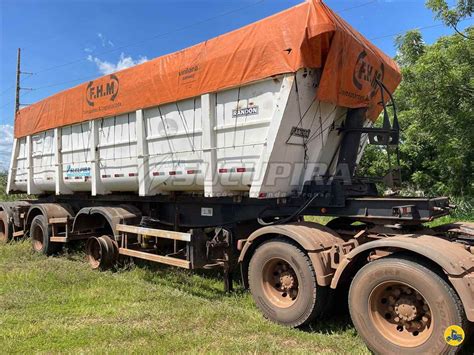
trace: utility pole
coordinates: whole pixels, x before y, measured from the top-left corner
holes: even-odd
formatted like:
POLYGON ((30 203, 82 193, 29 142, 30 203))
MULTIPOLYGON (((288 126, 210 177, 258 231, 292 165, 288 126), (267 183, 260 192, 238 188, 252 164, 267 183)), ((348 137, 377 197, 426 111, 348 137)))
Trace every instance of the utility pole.
POLYGON ((21 74, 33 75, 32 74, 34 73, 22 72, 21 69, 21 48, 18 48, 17 57, 17 61, 16 82, 16 86, 15 107, 15 118, 21 106, 26 106, 25 104, 21 104, 20 101, 20 96, 21 90, 28 90, 30 91, 34 89, 28 88, 22 88, 20 85, 21 78, 21 74))
POLYGON ((15 117, 20 108, 20 85, 21 65, 21 50, 22 49, 18 48, 17 58, 17 62, 16 81, 16 87, 15 106, 15 117))

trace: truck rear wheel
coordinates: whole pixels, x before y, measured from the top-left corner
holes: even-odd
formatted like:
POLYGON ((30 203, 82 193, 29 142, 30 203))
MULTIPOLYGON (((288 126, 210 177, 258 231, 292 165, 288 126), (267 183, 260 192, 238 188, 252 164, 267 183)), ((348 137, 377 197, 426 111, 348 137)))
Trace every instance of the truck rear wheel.
POLYGON ((359 334, 364 340, 370 349, 376 353, 401 353, 405 354, 434 353, 443 354, 457 350, 447 343, 444 338, 444 332, 449 326, 456 325, 464 327, 466 323, 466 319, 463 308, 458 296, 448 283, 437 274, 426 267, 407 258, 388 257, 371 263, 362 268, 357 274, 352 282, 349 293, 349 307, 352 320, 359 334))
POLYGON ((12 229, 11 225, 8 220, 8 217, 6 212, 2 211, 1 213, 0 211, 0 243, 5 243, 9 242, 12 238, 12 229))
POLYGON ((322 313, 327 300, 327 290, 317 285, 315 272, 310 259, 299 247, 283 239, 268 240, 257 248, 250 261, 249 268, 249 286, 255 302, 266 318, 274 322, 291 327, 301 326, 310 322, 322 313))
POLYGON ((46 218, 42 215, 37 215, 32 221, 30 228, 30 235, 32 242, 33 249, 37 252, 46 255, 51 255, 59 251, 61 244, 50 242, 51 229, 47 222, 46 218))
POLYGON ((118 258, 118 247, 115 241, 108 236, 105 235, 100 237, 93 237, 88 239, 86 246, 86 251, 87 259, 89 263, 93 269, 98 269, 105 270, 110 268, 114 266, 118 258))

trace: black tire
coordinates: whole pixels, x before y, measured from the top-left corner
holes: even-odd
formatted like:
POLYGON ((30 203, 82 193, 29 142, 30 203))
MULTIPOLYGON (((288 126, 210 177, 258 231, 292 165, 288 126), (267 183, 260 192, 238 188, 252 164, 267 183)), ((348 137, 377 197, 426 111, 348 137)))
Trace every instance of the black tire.
MULTIPOLYGON (((291 327, 296 327, 305 325, 315 320, 317 317, 322 315, 326 305, 328 292, 327 288, 318 286, 316 282, 316 275, 311 261, 307 255, 297 246, 283 239, 273 239, 265 242, 257 248, 250 261, 249 266, 249 287, 254 300, 257 306, 262 312, 266 318, 276 323, 291 327), (278 289, 266 281, 267 268, 274 262, 278 263, 278 260, 281 260, 292 269, 290 270, 297 282, 297 291, 291 290, 289 292, 297 292, 297 296, 284 304, 278 303, 279 299, 272 298, 272 293, 278 289)), ((283 290, 282 295, 285 295, 284 299, 289 296, 283 290)))
POLYGON ((377 354, 420 354, 427 353, 442 354, 455 353, 460 349, 447 344, 444 338, 445 329, 452 325, 457 325, 464 329, 466 336, 468 332, 466 315, 459 297, 450 285, 439 275, 429 269, 429 265, 419 263, 406 256, 394 256, 381 259, 370 263, 363 267, 356 275, 351 284, 349 294, 349 308, 352 320, 356 329, 371 350, 377 354), (378 305, 376 294, 385 288, 389 292, 396 291, 398 295, 394 298, 381 298, 378 305), (380 304, 387 302, 396 305, 391 307, 394 314, 381 312, 382 316, 377 315, 379 307, 386 307, 380 304), (403 313, 401 318, 398 315, 400 303, 413 305, 413 313, 403 313), (420 323, 425 308, 421 308, 419 304, 429 307, 427 317, 420 323), (409 329, 412 324, 423 325, 419 330, 409 329), (406 323, 407 318, 400 320, 410 314, 409 320, 414 323, 406 323), (411 294, 415 296, 414 301, 407 301, 411 294))
POLYGON ((9 222, 7 213, 5 211, 1 211, 3 212, 0 212, 0 243, 7 243, 12 240, 13 234, 12 226, 9 222))
POLYGON ((52 242, 50 240, 51 232, 51 228, 47 222, 46 218, 42 215, 37 215, 39 216, 34 217, 30 226, 29 234, 31 238, 34 251, 46 255, 51 255, 57 253, 61 248, 61 244, 52 242))

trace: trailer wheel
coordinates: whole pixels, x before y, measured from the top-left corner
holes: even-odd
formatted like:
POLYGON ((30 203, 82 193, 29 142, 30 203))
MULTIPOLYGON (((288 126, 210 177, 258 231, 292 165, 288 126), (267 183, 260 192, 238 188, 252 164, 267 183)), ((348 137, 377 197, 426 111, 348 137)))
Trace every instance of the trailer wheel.
POLYGON ((466 331, 466 317, 460 299, 450 285, 437 274, 426 267, 408 258, 387 257, 370 263, 362 268, 357 274, 352 282, 349 293, 349 307, 352 320, 359 334, 365 341, 369 348, 376 353, 398 353, 409 354, 432 353, 444 354, 458 350, 447 344, 444 338, 444 332, 450 325, 458 325, 466 331))
POLYGON ((0 243, 8 243, 12 238, 12 227, 8 220, 8 216, 6 212, 2 211, 1 213, 0 211, 0 243))
POLYGON ((317 286, 315 272, 311 261, 307 255, 297 246, 283 239, 268 240, 257 248, 250 261, 249 268, 249 287, 255 302, 266 318, 274 322, 291 327, 297 327, 309 323, 322 313, 327 300, 327 289, 317 286))
POLYGON ((111 237, 105 235, 101 237, 95 237, 89 238, 86 244, 86 251, 87 259, 89 263, 93 269, 98 269, 105 270, 110 268, 114 266, 118 258, 118 247, 115 241, 110 238, 111 237))
POLYGON ((30 228, 30 235, 32 242, 33 250, 39 253, 46 255, 51 255, 59 251, 61 247, 61 244, 51 242, 50 239, 51 229, 47 222, 46 218, 42 215, 37 215, 32 221, 30 228))

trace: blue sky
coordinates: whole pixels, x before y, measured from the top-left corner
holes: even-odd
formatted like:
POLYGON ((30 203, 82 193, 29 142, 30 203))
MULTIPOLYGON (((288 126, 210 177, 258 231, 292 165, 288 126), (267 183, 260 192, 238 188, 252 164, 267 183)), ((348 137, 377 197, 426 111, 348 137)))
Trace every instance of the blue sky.
MULTIPOLYGON (((22 47, 22 70, 36 74, 24 78, 22 86, 36 90, 23 92, 22 103, 31 103, 100 75, 175 51, 227 32, 298 4, 301 0, 0 0, 0 169, 5 168, 12 137, 16 59, 16 49, 22 47)), ((389 55, 395 55, 394 35, 416 27, 426 27, 438 24, 431 12, 424 7, 424 0, 326 0, 327 4, 389 55)), ((451 29, 440 25, 422 30, 426 42, 430 43, 440 36, 452 33, 451 29)), ((473 19, 462 23, 461 28, 474 23, 473 19)))

